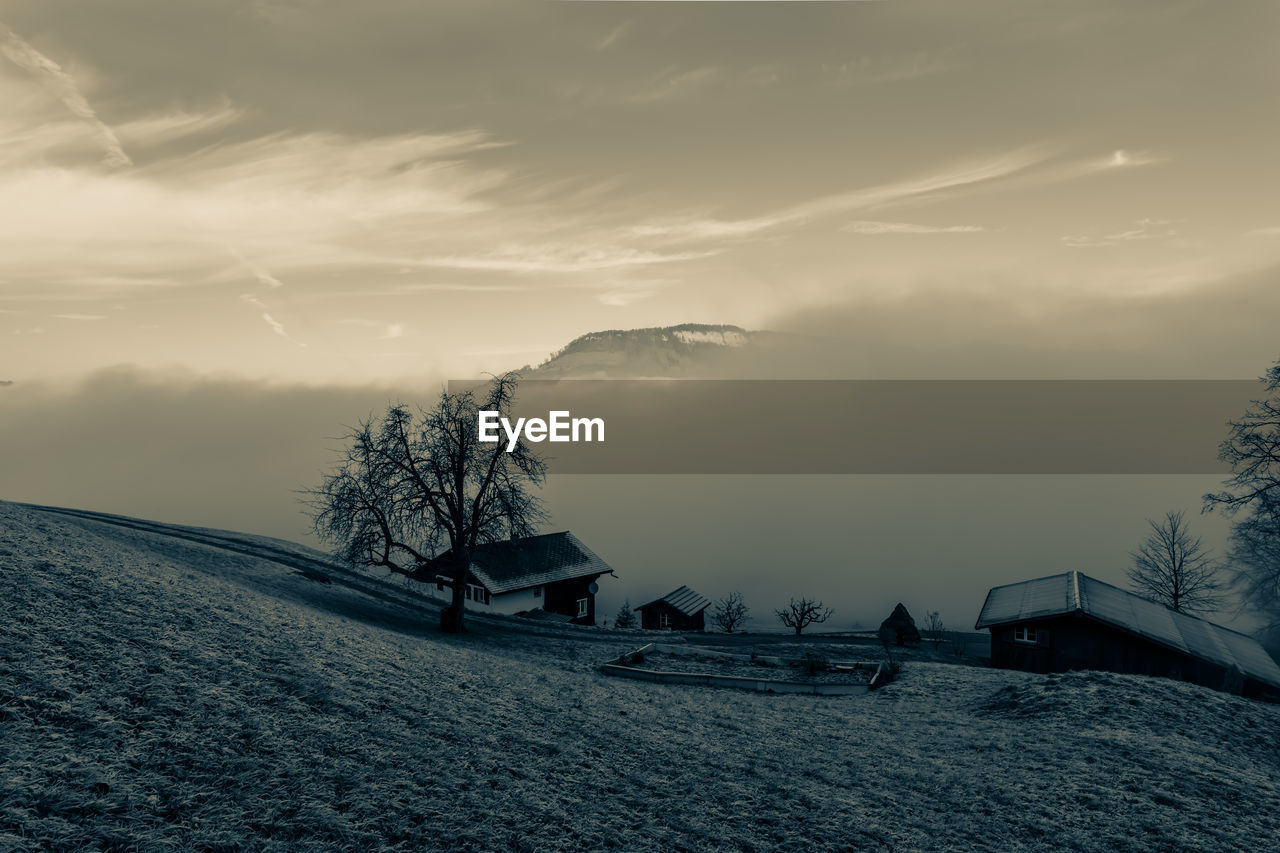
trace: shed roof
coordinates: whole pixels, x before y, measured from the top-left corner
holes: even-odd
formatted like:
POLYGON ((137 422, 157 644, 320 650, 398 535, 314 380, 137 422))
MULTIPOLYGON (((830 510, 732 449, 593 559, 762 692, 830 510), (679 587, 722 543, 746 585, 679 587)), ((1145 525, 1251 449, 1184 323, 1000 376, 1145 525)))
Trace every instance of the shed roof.
POLYGON ((710 605, 711 601, 686 586, 682 586, 659 598, 633 609, 639 610, 660 603, 664 603, 670 606, 685 616, 693 616, 700 612, 710 605))
MULTIPOLYGON (((474 550, 470 570, 475 579, 493 594, 501 594, 581 577, 613 573, 613 569, 569 531, 564 531, 480 545, 474 550)), ((440 565, 449 559, 448 552, 433 559, 432 564, 440 565)))
POLYGON ((1253 638, 1192 615, 1172 610, 1158 603, 1075 571, 992 588, 989 592, 975 627, 979 629, 1073 613, 1083 614, 1176 650, 1227 667, 1236 666, 1247 676, 1280 687, 1280 666, 1253 638))

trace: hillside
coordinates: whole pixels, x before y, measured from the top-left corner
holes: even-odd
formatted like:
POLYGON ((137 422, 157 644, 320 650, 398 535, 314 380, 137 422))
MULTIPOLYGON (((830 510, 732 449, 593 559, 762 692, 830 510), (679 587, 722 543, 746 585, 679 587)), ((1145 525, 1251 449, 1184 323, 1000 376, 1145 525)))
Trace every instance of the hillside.
POLYGON ((522 371, 526 377, 539 379, 582 378, 600 379, 607 378, 698 377, 713 378, 731 370, 736 361, 768 344, 777 337, 772 333, 746 330, 732 325, 682 324, 675 326, 593 332, 576 338, 537 367, 522 371))
POLYGON ((411 593, 366 576, 320 578, 317 554, 273 540, 242 540, 279 549, 271 560, 218 546, 243 537, 211 531, 182 537, 0 504, 0 850, 334 850, 809 850, 1112 850, 1255 849, 1280 832, 1280 708, 1169 681, 1090 673, 1043 677, 946 664, 910 663, 900 681, 865 697, 776 696, 619 682, 596 673, 595 664, 635 645, 635 637, 604 631, 531 632, 512 620, 479 620, 465 637, 444 637, 430 627, 433 613, 411 593))

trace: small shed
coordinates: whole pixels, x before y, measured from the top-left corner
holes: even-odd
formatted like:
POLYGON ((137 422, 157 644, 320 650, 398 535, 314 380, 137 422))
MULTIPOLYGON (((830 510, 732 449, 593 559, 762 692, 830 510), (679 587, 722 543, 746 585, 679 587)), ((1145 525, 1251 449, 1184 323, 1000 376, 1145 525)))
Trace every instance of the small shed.
POLYGON ((1074 571, 992 588, 989 592, 975 627, 991 631, 991 665, 1044 673, 1082 668, 1168 677, 1251 696, 1280 697, 1280 667, 1253 638, 1192 615, 1176 611, 1148 599, 1074 571))
POLYGON ((641 615, 641 627, 647 630, 705 631, 705 610, 712 602, 684 585, 666 595, 635 608, 641 615))

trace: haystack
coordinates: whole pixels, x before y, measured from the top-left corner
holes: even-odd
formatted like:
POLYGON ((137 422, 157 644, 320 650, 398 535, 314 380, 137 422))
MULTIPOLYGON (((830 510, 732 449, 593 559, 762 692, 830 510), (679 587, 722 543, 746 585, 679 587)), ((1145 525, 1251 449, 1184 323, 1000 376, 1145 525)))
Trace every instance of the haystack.
POLYGON ((918 646, 921 640, 921 636, 914 621, 902 603, 898 603, 888 618, 881 623, 880 630, 882 636, 888 636, 888 632, 892 631, 895 645, 900 646, 918 646))

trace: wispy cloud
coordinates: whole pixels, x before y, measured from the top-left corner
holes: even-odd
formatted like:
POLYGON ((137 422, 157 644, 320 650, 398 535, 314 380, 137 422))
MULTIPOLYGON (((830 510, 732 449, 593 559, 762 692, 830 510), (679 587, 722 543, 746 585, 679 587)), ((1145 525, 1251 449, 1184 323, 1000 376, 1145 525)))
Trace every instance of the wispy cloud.
POLYGON ((1067 235, 1062 238, 1063 244, 1070 247, 1079 248, 1109 247, 1139 241, 1174 238, 1178 233, 1171 220, 1143 218, 1134 222, 1132 227, 1099 236, 1087 235, 1067 235))
POLYGON ((638 235, 683 240, 698 240, 746 237, 779 227, 798 225, 815 219, 883 207, 913 199, 953 192, 998 180, 1019 173, 1042 161, 1045 156, 1031 149, 1021 149, 987 160, 929 174, 916 178, 820 197, 756 217, 732 220, 702 218, 644 224, 633 229, 638 235))
POLYGON ((711 65, 690 69, 668 69, 655 76, 644 88, 632 94, 628 100, 635 103, 650 103, 690 97, 712 85, 725 81, 728 76, 728 70, 711 65))
POLYGON ((261 319, 270 327, 274 334, 285 339, 301 348, 306 348, 307 344, 292 337, 286 330, 284 324, 277 320, 268 312, 261 313, 261 319))
POLYGON ((478 256, 444 256, 421 259, 419 265, 426 267, 518 273, 581 273, 686 261, 712 256, 717 250, 673 252, 659 252, 624 246, 581 247, 570 245, 512 247, 490 255, 478 256))
POLYGON ((620 41, 627 32, 630 27, 630 22, 623 22, 612 29, 593 45, 593 49, 597 51, 603 51, 608 49, 620 41))
POLYGON ((867 86, 896 83, 937 75, 951 70, 956 66, 946 53, 920 51, 907 54, 881 57, 863 56, 841 62, 829 62, 822 66, 822 73, 837 86, 867 86))
POLYGON ((937 226, 913 223, 858 220, 847 224, 840 229, 845 232, 867 235, 902 234, 937 234, 970 233, 983 232, 984 228, 980 226, 964 225, 937 226))
POLYGON ((55 314, 54 316, 58 319, 77 321, 98 321, 106 319, 106 315, 74 313, 55 314))
POLYGON ((1155 155, 1147 151, 1141 151, 1133 152, 1117 148, 1106 162, 1106 166, 1117 167, 1142 166, 1162 162, 1166 159, 1155 155))
POLYGON ((269 288, 278 288, 283 286, 282 282, 263 267, 246 258, 242 253, 232 247, 227 247, 230 254, 261 284, 269 288))
POLYGON ((58 64, 32 46, 4 24, 0 23, 0 52, 13 63, 34 75, 53 92, 68 110, 91 128, 105 152, 103 163, 112 167, 123 167, 133 165, 130 157, 125 153, 117 136, 98 116, 71 76, 58 64))
POLYGON ((268 313, 263 312, 261 316, 264 321, 271 327, 275 334, 285 338, 289 337, 285 329, 284 325, 275 319, 268 313))
POLYGON ((240 299, 260 311, 260 317, 275 334, 302 348, 307 345, 289 335, 283 323, 278 320, 266 309, 267 307, 263 300, 252 294, 241 294, 240 299))
POLYGON ((227 101, 216 107, 203 111, 178 111, 140 117, 115 125, 116 136, 123 142, 127 142, 132 146, 154 146, 202 135, 217 130, 222 130, 242 118, 243 114, 227 101))

